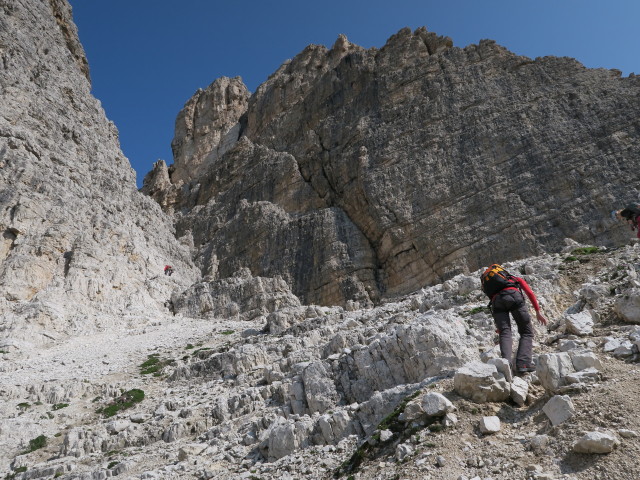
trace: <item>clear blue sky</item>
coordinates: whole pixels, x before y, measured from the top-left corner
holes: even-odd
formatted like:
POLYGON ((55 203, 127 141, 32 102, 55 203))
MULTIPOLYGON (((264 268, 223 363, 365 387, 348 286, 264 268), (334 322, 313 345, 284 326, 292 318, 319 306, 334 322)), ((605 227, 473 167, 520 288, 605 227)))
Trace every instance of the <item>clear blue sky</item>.
POLYGON ((428 30, 452 38, 455 46, 463 47, 489 37, 517 54, 533 57, 549 55, 574 57, 590 68, 618 68, 626 75, 632 72, 640 73, 640 0, 634 0, 385 0, 328 0, 313 2, 302 0, 246 0, 242 2, 209 0, 70 0, 81 40, 88 57, 95 96, 102 101, 108 117, 119 129, 122 149, 137 172, 138 186, 159 157, 172 164, 171 143, 177 113, 198 88, 204 88, 221 76, 241 76, 251 92, 286 60, 293 57, 309 44, 332 45, 339 34, 344 33, 351 42, 366 47, 381 47, 390 36, 402 28, 426 26, 428 30))

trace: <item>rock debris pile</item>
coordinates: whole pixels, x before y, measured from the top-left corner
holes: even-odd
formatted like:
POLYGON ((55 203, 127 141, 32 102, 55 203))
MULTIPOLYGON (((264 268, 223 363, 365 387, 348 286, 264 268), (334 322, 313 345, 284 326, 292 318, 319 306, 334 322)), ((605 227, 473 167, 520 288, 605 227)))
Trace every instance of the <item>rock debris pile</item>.
MULTIPOLYGON (((521 271, 537 293, 543 308, 555 322, 548 333, 538 327, 535 349, 537 369, 524 377, 514 376, 499 354, 491 318, 477 287, 479 271, 374 307, 349 311, 341 307, 287 306, 268 314, 196 320, 181 315, 158 317, 158 324, 117 336, 94 334, 81 339, 90 352, 73 343, 42 350, 36 360, 18 353, 4 353, 2 431, 19 432, 1 440, 8 472, 25 479, 49 477, 87 479, 124 475, 128 478, 311 478, 449 478, 540 479, 635 478, 640 420, 633 413, 639 392, 638 339, 624 357, 610 349, 610 342, 630 342, 640 334, 640 325, 628 323, 616 310, 621 298, 633 297, 640 269, 640 247, 636 245, 580 256, 576 261, 566 254, 546 255, 507 265, 508 270, 521 271), (572 331, 570 316, 587 312, 594 321, 590 332, 578 336, 572 331), (46 436, 46 445, 27 454, 31 440, 46 436), (140 402, 121 400, 135 390, 144 393, 140 402), (90 368, 70 371, 62 365, 79 366, 86 362, 90 368)), ((274 283, 263 294, 281 295, 274 283)))

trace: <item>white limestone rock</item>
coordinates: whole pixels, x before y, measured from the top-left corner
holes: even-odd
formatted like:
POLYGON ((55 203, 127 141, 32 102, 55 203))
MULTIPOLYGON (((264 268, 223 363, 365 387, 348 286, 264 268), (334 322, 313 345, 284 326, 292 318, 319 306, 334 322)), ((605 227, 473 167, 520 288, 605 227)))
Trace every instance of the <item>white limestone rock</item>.
POLYGON ((589 307, 593 308, 597 308, 605 297, 609 296, 609 290, 606 285, 598 284, 585 284, 578 292, 579 298, 585 302, 589 307))
POLYGON ((457 370, 454 376, 454 389, 460 395, 477 403, 493 402, 506 400, 510 395, 510 388, 508 383, 503 375, 497 371, 496 366, 475 361, 466 364, 457 370))
POLYGON ((567 374, 564 378, 567 385, 579 383, 586 384, 591 384, 596 383, 602 379, 602 375, 595 367, 589 367, 578 372, 567 374))
POLYGON ((499 417, 495 416, 485 416, 480 420, 479 425, 479 429, 481 433, 486 434, 491 434, 499 432, 501 429, 501 423, 499 417))
POLYGON ((569 353, 573 365, 576 371, 580 371, 589 368, 594 368, 599 371, 602 371, 603 366, 601 361, 595 353, 591 351, 586 350, 578 351, 574 350, 569 353))
POLYGON ((402 420, 407 423, 409 423, 418 419, 424 415, 425 411, 423 410, 422 403, 420 399, 414 399, 407 404, 403 413, 402 414, 402 420))
POLYGON ((392 437, 393 439, 393 432, 390 431, 385 429, 380 432, 380 441, 384 443, 385 442, 389 441, 392 437))
POLYGON ((117 129, 107 118, 99 101, 92 96, 86 56, 78 38, 69 3, 59 0, 40 2, 27 0, 13 3, 3 11, 0 45, 11 45, 11 61, 7 58, 0 76, 0 308, 4 322, 0 332, 3 343, 13 340, 24 351, 70 336, 123 330, 134 317, 141 324, 149 317, 169 313, 166 305, 173 291, 187 288, 199 275, 187 248, 175 238, 173 222, 154 201, 138 192, 134 172, 120 148, 117 129), (162 275, 165 264, 173 265, 177 274, 171 277, 162 275))
POLYGON ((192 457, 199 455, 206 450, 209 446, 208 444, 200 443, 193 443, 181 446, 178 450, 178 461, 185 461, 192 457))
POLYGON ((440 417, 455 410, 455 406, 445 397, 441 394, 436 392, 430 392, 422 397, 421 404, 423 410, 427 417, 440 417))
POLYGON ((106 428, 109 433, 113 435, 123 431, 127 429, 131 424, 130 420, 118 419, 107 423, 106 428))
POLYGON ((638 352, 637 346, 629 340, 624 340, 613 350, 612 355, 617 358, 623 358, 628 357, 638 352))
POLYGON ((450 427, 457 424, 458 422, 458 417, 453 413, 448 413, 443 417, 442 422, 443 426, 448 427, 450 427))
POLYGON ((609 432, 604 432, 592 431, 594 432, 589 432, 579 439, 573 446, 573 451, 578 453, 595 454, 604 454, 611 453, 620 443, 617 437, 613 434, 609 432))
POLYGON ((565 317, 566 332, 574 335, 583 336, 592 334, 594 323, 592 316, 588 310, 573 314, 567 314, 565 317))
POLYGON ((494 358, 487 361, 486 363, 490 364, 495 365, 498 371, 504 375, 506 380, 511 383, 513 380, 513 373, 512 368, 510 363, 507 359, 501 358, 494 358))
POLYGON ((521 406, 525 404, 527 398, 529 387, 529 383, 521 377, 514 377, 510 385, 511 390, 510 393, 511 398, 517 405, 521 406))
POLYGON ((407 457, 413 455, 414 451, 414 447, 409 443, 399 444, 396 448, 395 457, 397 461, 401 462, 407 457))
POLYGON ((640 288, 634 288, 624 292, 624 293, 616 298, 614 305, 615 312, 621 317, 624 322, 635 324, 640 324, 640 288))
POLYGON ((301 448, 304 448, 311 443, 310 435, 313 430, 314 422, 307 417, 297 420, 285 420, 280 418, 264 433, 265 441, 261 445, 262 455, 270 461, 274 461, 288 455, 301 448))
POLYGON ((565 385, 564 376, 575 371, 570 355, 568 353, 562 352, 563 353, 546 354, 540 355, 537 362, 536 373, 543 387, 551 393, 555 392, 561 387, 565 385))
POLYGON ((561 424, 573 416, 575 412, 575 408, 569 396, 567 395, 554 395, 543 407, 543 412, 547 415, 553 426, 561 424))
POLYGON ((327 444, 335 444, 337 443, 346 436, 354 433, 353 427, 351 421, 351 417, 347 411, 343 410, 340 410, 331 414, 325 414, 320 416, 318 420, 318 424, 321 430, 324 439, 327 444))

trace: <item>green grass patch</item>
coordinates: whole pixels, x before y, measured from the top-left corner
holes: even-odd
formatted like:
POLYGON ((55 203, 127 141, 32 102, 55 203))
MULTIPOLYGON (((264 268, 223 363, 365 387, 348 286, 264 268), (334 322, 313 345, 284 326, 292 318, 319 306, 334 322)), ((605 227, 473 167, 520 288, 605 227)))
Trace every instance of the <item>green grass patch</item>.
POLYGON ((59 404, 55 404, 52 406, 52 410, 57 410, 68 407, 70 405, 66 403, 57 403, 59 404))
POLYGON ((468 311, 463 313, 463 315, 468 316, 475 315, 473 314, 484 312, 488 312, 488 307, 484 306, 479 306, 473 308, 468 311))
POLYGON ((148 356, 147 360, 140 365, 140 373, 144 375, 152 374, 155 376, 159 376, 164 368, 169 365, 175 362, 171 359, 164 359, 160 358, 158 354, 152 354, 148 356))
POLYGON ((120 463, 119 461, 113 461, 108 464, 107 469, 111 469, 120 463))
POLYGON ((133 389, 125 392, 108 405, 98 410, 97 413, 101 413, 106 417, 111 417, 118 413, 119 411, 127 409, 140 402, 144 399, 144 392, 139 389, 133 389))
POLYGON ((417 390, 417 391, 407 397, 388 415, 382 420, 378 426, 378 430, 385 430, 398 431, 398 418, 400 414, 404 412, 406 406, 409 402, 417 397, 421 392, 421 390, 417 390))
POLYGON ((564 258, 563 262, 567 263, 571 262, 578 261, 578 258, 574 256, 569 256, 565 258, 564 258))
POLYGON ((582 247, 572 250, 572 255, 585 255, 594 254, 600 252, 600 248, 593 246, 589 246, 591 247, 582 247))
POLYGON ((8 351, 0 350, 0 354, 9 354, 9 353, 8 351))
POLYGON ((8 474, 4 477, 5 479, 6 480, 13 480, 17 474, 26 472, 28 467, 24 466, 23 467, 19 467, 14 470, 13 473, 8 474))
POLYGON ((17 405, 17 408, 24 411, 25 410, 31 407, 31 406, 32 405, 27 402, 22 402, 17 405))
POLYGON ((187 344, 188 345, 184 348, 188 350, 195 348, 196 347, 192 344, 187 344))
POLYGON ((28 448, 23 454, 31 453, 32 452, 45 447, 47 444, 47 437, 43 435, 41 435, 29 441, 29 445, 28 448))
POLYGON ((233 331, 235 330, 226 330, 218 332, 223 335, 230 335, 236 332, 233 331))

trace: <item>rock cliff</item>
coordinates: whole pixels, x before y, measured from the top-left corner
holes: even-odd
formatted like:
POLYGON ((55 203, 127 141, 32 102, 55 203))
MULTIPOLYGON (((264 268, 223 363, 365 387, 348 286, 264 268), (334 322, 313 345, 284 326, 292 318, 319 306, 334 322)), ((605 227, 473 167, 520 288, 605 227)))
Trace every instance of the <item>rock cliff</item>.
POLYGON ((169 168, 159 163, 146 179, 145 190, 176 216, 177 232, 194 237, 196 263, 210 279, 226 278, 244 266, 257 276, 281 275, 304 302, 331 305, 354 301, 364 305, 377 302, 381 297, 407 293, 490 263, 559 250, 567 237, 582 242, 613 245, 628 233, 608 220, 608 212, 620 202, 637 197, 640 119, 640 77, 622 78, 617 70, 587 69, 573 59, 549 57, 533 59, 517 56, 489 39, 465 48, 453 48, 451 40, 422 29, 399 31, 381 49, 362 49, 341 36, 331 49, 312 45, 283 65, 248 98, 240 79, 219 79, 191 99, 177 118, 174 142, 175 163, 169 168))
POLYGON ((67 1, 8 0, 0 3, 0 204, 0 309, 2 313, 1 333, 4 347, 35 344, 64 336, 104 329, 127 322, 127 316, 136 315, 143 320, 164 309, 173 289, 184 289, 198 278, 187 249, 176 240, 171 222, 155 202, 136 191, 134 172, 120 150, 117 129, 106 118, 99 101, 91 95, 87 63, 67 1), (174 265, 178 275, 162 278, 165 263, 174 265))

